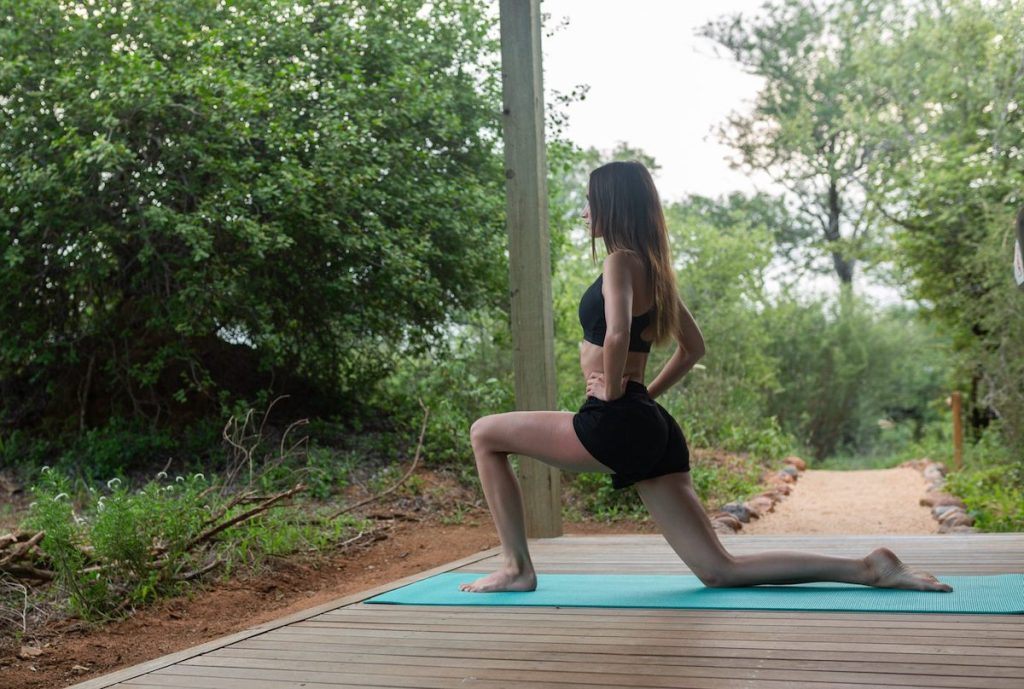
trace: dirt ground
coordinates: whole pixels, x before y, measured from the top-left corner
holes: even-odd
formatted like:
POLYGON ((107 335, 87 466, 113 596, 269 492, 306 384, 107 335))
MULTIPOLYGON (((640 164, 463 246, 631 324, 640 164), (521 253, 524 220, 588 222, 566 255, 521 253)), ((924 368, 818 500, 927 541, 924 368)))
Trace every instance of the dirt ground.
MULTIPOLYGON (((444 524, 439 515, 423 517, 419 522, 394 520, 383 539, 339 555, 313 560, 281 559, 260 576, 209 583, 205 589, 140 610, 126 620, 99 627, 89 627, 73 621, 53 626, 34 644, 42 646, 43 655, 27 660, 0 655, 0 689, 56 689, 199 644, 317 605, 462 558, 499 545, 489 514, 481 507, 469 513, 462 524, 444 524)), ((856 472, 812 471, 803 473, 792 494, 763 519, 746 524, 741 534, 828 533, 859 534, 935 533, 936 527, 926 508, 917 507, 925 485, 922 475, 911 468, 856 472)), ((657 533, 653 523, 618 522, 612 523, 565 523, 566 534, 657 533)))
POLYGON ((748 535, 796 534, 934 534, 938 532, 938 523, 932 518, 929 508, 920 506, 919 501, 926 491, 926 482, 921 472, 909 467, 898 467, 893 469, 853 471, 829 471, 809 470, 801 475, 791 495, 775 506, 775 511, 764 518, 745 525, 741 533, 748 535))

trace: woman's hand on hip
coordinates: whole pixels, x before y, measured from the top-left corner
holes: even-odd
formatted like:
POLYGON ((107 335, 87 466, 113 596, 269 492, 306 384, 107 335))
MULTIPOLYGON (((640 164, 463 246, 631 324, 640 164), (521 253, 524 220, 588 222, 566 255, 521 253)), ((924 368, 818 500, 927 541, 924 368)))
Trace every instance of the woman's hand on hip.
POLYGON ((609 397, 607 391, 603 373, 597 372, 593 372, 588 377, 586 383, 586 392, 587 396, 594 397, 603 401, 610 401, 618 398, 625 394, 625 388, 630 378, 623 376, 621 380, 620 394, 613 398, 609 397))

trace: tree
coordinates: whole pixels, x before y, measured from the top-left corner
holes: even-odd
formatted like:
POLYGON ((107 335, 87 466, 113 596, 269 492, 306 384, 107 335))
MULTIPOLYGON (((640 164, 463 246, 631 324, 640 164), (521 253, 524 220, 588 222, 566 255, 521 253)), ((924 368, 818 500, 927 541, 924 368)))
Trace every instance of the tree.
POLYGON ((84 5, 39 0, 0 1, 0 156, 0 315, 0 367, 4 424, 19 425, 44 417, 83 427, 123 412, 155 421, 208 412, 230 396, 297 388, 333 404, 371 383, 401 349, 422 348, 441 335, 451 311, 502 300, 505 282, 502 177, 497 147, 499 98, 493 19, 476 0, 305 2, 241 0, 229 3, 97 0, 84 5))
POLYGON ((886 105, 859 112, 863 130, 878 142, 867 176, 874 202, 893 226, 902 268, 911 280, 912 294, 926 304, 935 319, 951 332, 961 359, 959 381, 968 391, 968 419, 976 436, 994 418, 1001 419, 1005 438, 1020 456, 1024 446, 1024 303, 1012 284, 1013 215, 1024 201, 1020 151, 1024 149, 1024 27, 1020 20, 1024 8, 1019 0, 935 2, 918 3, 899 20, 873 31, 886 40, 866 42, 857 47, 856 58, 871 98, 886 105))
POLYGON ((721 137, 739 152, 735 166, 767 173, 773 181, 787 189, 795 206, 791 239, 802 245, 806 263, 814 266, 822 255, 831 257, 831 266, 841 285, 852 286, 857 261, 870 260, 875 249, 874 220, 860 178, 871 154, 871 145, 851 124, 849 113, 857 103, 857 64, 851 59, 853 46, 868 18, 876 14, 875 3, 859 0, 832 1, 821 7, 811 0, 784 0, 764 4, 762 14, 751 20, 737 15, 706 24, 698 33, 715 41, 745 69, 765 80, 750 114, 734 113, 720 130, 721 137))

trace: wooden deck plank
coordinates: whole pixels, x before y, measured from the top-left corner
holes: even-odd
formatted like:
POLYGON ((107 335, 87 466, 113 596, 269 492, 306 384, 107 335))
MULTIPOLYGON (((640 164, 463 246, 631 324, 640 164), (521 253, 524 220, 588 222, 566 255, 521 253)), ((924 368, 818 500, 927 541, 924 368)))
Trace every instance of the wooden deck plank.
MULTIPOLYGON (((189 681, 185 686, 207 689, 264 689, 335 686, 335 680, 351 685, 371 687, 405 687, 454 688, 470 686, 507 689, 511 686, 532 689, 570 689, 582 686, 627 686, 637 689, 662 689, 666 687, 705 687, 709 689, 751 688, 780 689, 798 687, 825 687, 829 689, 863 689, 867 687, 892 687, 889 683, 867 681, 861 682, 797 679, 786 677, 777 680, 756 678, 706 677, 686 677, 640 678, 633 675, 620 675, 615 683, 600 682, 600 676, 586 675, 578 682, 571 673, 552 673, 528 679, 521 674, 482 670, 448 676, 427 676, 384 674, 346 673, 340 677, 335 673, 322 673, 243 668, 222 668, 175 665, 147 679, 166 678, 171 682, 189 681)), ((965 678, 963 682, 951 686, 968 689, 984 689, 987 684, 965 678)), ((901 685, 907 689, 933 689, 936 685, 929 682, 901 685)))
MULTIPOLYGON (((962 615, 942 614, 584 608, 396 606, 368 605, 361 601, 375 594, 446 570, 472 574, 491 570, 501 559, 496 549, 208 644, 81 684, 76 689, 97 689, 108 686, 207 689, 266 689, 372 687, 510 687, 568 689, 585 686, 692 687, 699 689, 822 687, 829 689, 865 689, 869 687, 976 687, 1014 689, 1024 685, 1024 615, 962 615)), ((940 574, 992 574, 1024 571, 1024 534, 969 534, 952 536, 727 536, 722 539, 730 553, 742 554, 776 549, 859 557, 884 544, 910 564, 940 574)), ((688 574, 688 570, 659 535, 617 535, 609 536, 571 536, 530 542, 533 559, 540 572, 688 574)))
MULTIPOLYGON (((311 618, 307 622, 334 622, 344 624, 386 624, 397 623, 413 625, 441 624, 457 620, 463 624, 493 625, 528 620, 532 622, 557 622, 574 625, 585 624, 598 626, 613 625, 620 629, 713 629, 775 627, 785 621, 799 622, 800 626, 827 629, 832 627, 840 628, 853 634, 868 633, 876 635, 881 631, 894 634, 910 634, 919 629, 954 628, 958 632, 984 632, 995 637, 1017 638, 1024 634, 1024 615, 1014 623, 1014 617, 988 615, 964 616, 977 622, 963 620, 951 615, 920 614, 914 618, 889 616, 870 621, 850 614, 834 613, 834 617, 818 618, 783 612, 771 617, 747 617, 741 614, 727 617, 685 614, 705 611, 664 609, 665 612, 682 614, 657 617, 649 615, 586 614, 593 609, 573 608, 585 614, 573 615, 567 610, 547 613, 545 608, 534 608, 529 612, 504 612, 508 609, 500 607, 453 613, 446 612, 446 608, 435 606, 408 611, 405 606, 386 606, 380 611, 377 606, 350 606, 311 618), (994 621, 1000 621, 1007 630, 1002 630, 994 621)), ((653 612, 646 609, 630 609, 643 613, 653 612)))
MULTIPOLYGON (((849 634, 844 631, 829 633, 819 629, 796 632, 787 627, 740 628, 735 626, 728 628, 713 628, 709 630, 636 628, 622 629, 617 627, 611 628, 592 627, 587 631, 588 638, 605 640, 610 643, 623 638, 649 641, 699 639, 712 635, 720 639, 735 640, 768 638, 795 643, 818 642, 845 642, 858 643, 879 638, 879 634, 849 634)), ((391 624, 331 623, 305 621, 292 625, 291 629, 315 630, 398 631, 411 630, 427 632, 445 632, 472 635, 487 634, 494 626, 485 624, 471 625, 449 623, 437 625, 412 625, 399 622, 391 624)), ((982 638, 971 635, 960 635, 948 633, 941 629, 934 629, 927 633, 908 633, 900 635, 887 635, 891 641, 903 644, 925 644, 953 642, 963 649, 974 646, 1024 649, 1024 640, 1021 636, 982 638)), ((580 628, 568 623, 557 625, 547 623, 542 628, 544 633, 557 636, 576 636, 580 628)))
MULTIPOLYGON (((1020 674, 1024 665, 1018 656, 987 656, 959 653, 941 655, 894 652, 882 655, 843 650, 828 651, 787 646, 776 648, 734 646, 710 649, 695 646, 663 647, 529 643, 514 644, 480 640, 473 643, 473 653, 501 652, 525 658, 557 654, 569 660, 589 655, 622 662, 649 661, 654 658, 679 660, 687 664, 692 658, 769 659, 817 660, 883 663, 929 663, 941 673, 941 666, 956 665, 974 666, 974 673, 984 675, 989 667, 1009 668, 1020 674)), ((357 637, 351 640, 315 641, 250 640, 233 647, 254 648, 272 652, 283 649, 306 650, 325 653, 342 652, 379 652, 382 647, 397 655, 427 649, 435 655, 447 656, 459 647, 446 640, 429 637, 413 639, 389 639, 385 646, 379 640, 357 637)))
MULTIPOLYGON (((756 667, 666 666, 654 665, 637 668, 631 666, 585 665, 569 666, 554 664, 541 668, 499 661, 466 660, 408 664, 385 662, 370 663, 364 659, 352 658, 345 662, 320 661, 316 663, 278 659, 244 658, 206 655, 183 662, 185 666, 223 671, 238 670, 248 676, 250 672, 262 670, 305 681, 326 683, 335 676, 368 675, 463 679, 468 676, 526 684, 545 681, 556 681, 615 687, 629 686, 634 681, 656 687, 673 687, 680 679, 705 678, 793 681, 800 682, 841 682, 850 680, 898 687, 919 684, 922 677, 900 672, 880 672, 867 663, 855 672, 837 671, 832 668, 811 670, 790 668, 770 669, 756 667)), ((966 684, 989 689, 1020 689, 1019 679, 936 676, 930 675, 927 682, 935 687, 958 687, 966 684)))
MULTIPOLYGON (((865 669, 864 662, 842 661, 829 659, 763 658, 684 656, 625 656, 590 653, 552 653, 511 655, 504 649, 453 648, 446 650, 445 657, 438 657, 436 649, 425 647, 405 647, 400 652, 370 647, 324 651, 311 651, 302 645, 293 650, 278 648, 245 648, 234 646, 207 655, 202 658, 226 658, 338 663, 367 662, 408 665, 446 666, 455 662, 467 666, 478 663, 493 663, 495 667, 556 670, 581 665, 594 671, 625 672, 640 674, 671 674, 679 666, 702 667, 753 667, 769 670, 828 670, 840 672, 859 672, 865 669)), ((884 673, 897 671, 902 674, 934 676, 936 669, 930 662, 871 662, 875 671, 884 673)), ((1017 667, 988 667, 984 673, 985 677, 1012 679, 1015 687, 1020 687, 1024 678, 1024 669, 1017 667)), ((948 676, 979 677, 978 668, 970 665, 943 665, 942 674, 948 676)))
MULTIPOLYGON (((638 636, 596 641, 589 634, 590 630, 577 630, 572 634, 548 634, 542 629, 517 634, 475 632, 471 634, 445 631, 400 630, 396 631, 337 629, 297 630, 290 626, 275 631, 273 638, 286 637, 290 640, 317 643, 328 639, 369 638, 380 639, 382 644, 397 639, 433 638, 454 643, 473 643, 480 639, 510 644, 555 644, 612 647, 626 647, 639 646, 671 650, 680 646, 710 650, 725 647, 785 649, 792 646, 795 642, 773 641, 770 634, 763 638, 688 638, 674 644, 675 639, 638 636)), ((818 641, 812 636, 800 643, 801 647, 822 650, 850 650, 867 654, 912 653, 931 655, 959 654, 964 651, 962 646, 942 643, 892 643, 884 639, 871 642, 818 641)), ((985 647, 971 647, 972 655, 1024 658, 1021 648, 985 647)))

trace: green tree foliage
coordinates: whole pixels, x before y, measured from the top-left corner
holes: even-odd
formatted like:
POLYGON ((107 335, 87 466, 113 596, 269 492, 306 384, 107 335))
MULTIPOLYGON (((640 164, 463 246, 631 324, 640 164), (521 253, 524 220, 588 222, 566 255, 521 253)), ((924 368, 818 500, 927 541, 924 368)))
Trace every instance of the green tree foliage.
POLYGON ((499 302, 505 284, 502 180, 497 146, 499 94, 491 16, 474 0, 354 2, 247 0, 208 2, 0 0, 0 375, 4 424, 20 427, 46 417, 84 428, 121 413, 156 421, 221 410, 219 392, 248 396, 301 379, 323 398, 337 402, 386 369, 400 350, 420 349, 441 336, 450 311, 499 302))
POLYGON ((767 408, 783 427, 820 460, 838 453, 875 455, 900 449, 887 442, 887 432, 899 424, 910 432, 893 434, 903 442, 921 441, 928 424, 938 421, 949 367, 948 341, 919 320, 915 312, 901 305, 880 310, 848 293, 834 301, 801 298, 788 292, 781 294, 761 318, 770 341, 769 352, 777 362, 779 385, 768 392, 767 408))
POLYGON ((909 4, 904 12, 893 12, 902 19, 873 30, 885 40, 859 43, 857 55, 870 97, 887 105, 860 112, 861 127, 875 139, 877 152, 869 170, 871 193, 896 229, 901 264, 915 296, 925 302, 938 323, 952 333, 960 358, 959 386, 969 392, 968 417, 975 439, 991 417, 1001 418, 1002 435, 1020 457, 1024 452, 1024 299, 1012 282, 1013 216, 1024 203, 1024 166, 1020 165, 1024 143, 1024 62, 1024 5, 1018 0, 987 2, 960 0, 909 4))
POLYGON ((802 260, 822 271, 821 259, 827 256, 841 284, 851 285, 857 260, 870 260, 877 247, 870 207, 864 203, 864 192, 860 180, 870 154, 870 144, 850 122, 849 113, 859 105, 859 92, 849 87, 857 81, 859 64, 851 56, 856 37, 861 35, 865 21, 876 13, 877 4, 859 0, 841 0, 822 4, 807 0, 784 0, 766 3, 752 20, 737 14, 706 24, 699 33, 717 43, 747 71, 765 79, 750 114, 734 113, 720 129, 720 134, 739 154, 736 164, 746 170, 765 173, 786 190, 795 207, 787 241, 802 246, 802 260))
MULTIPOLYGON (((707 355, 682 383, 666 393, 663 404, 687 422, 685 428, 695 442, 702 446, 714 446, 735 450, 748 450, 761 432, 772 433, 774 427, 766 412, 766 392, 778 386, 775 363, 768 353, 770 340, 758 314, 766 308, 765 274, 773 255, 772 234, 766 227, 750 224, 750 218, 722 213, 708 214, 710 200, 699 197, 691 197, 666 209, 681 296, 700 326, 707 345, 707 355)), ((651 358, 652 372, 656 372, 672 351, 664 350, 651 358)))

